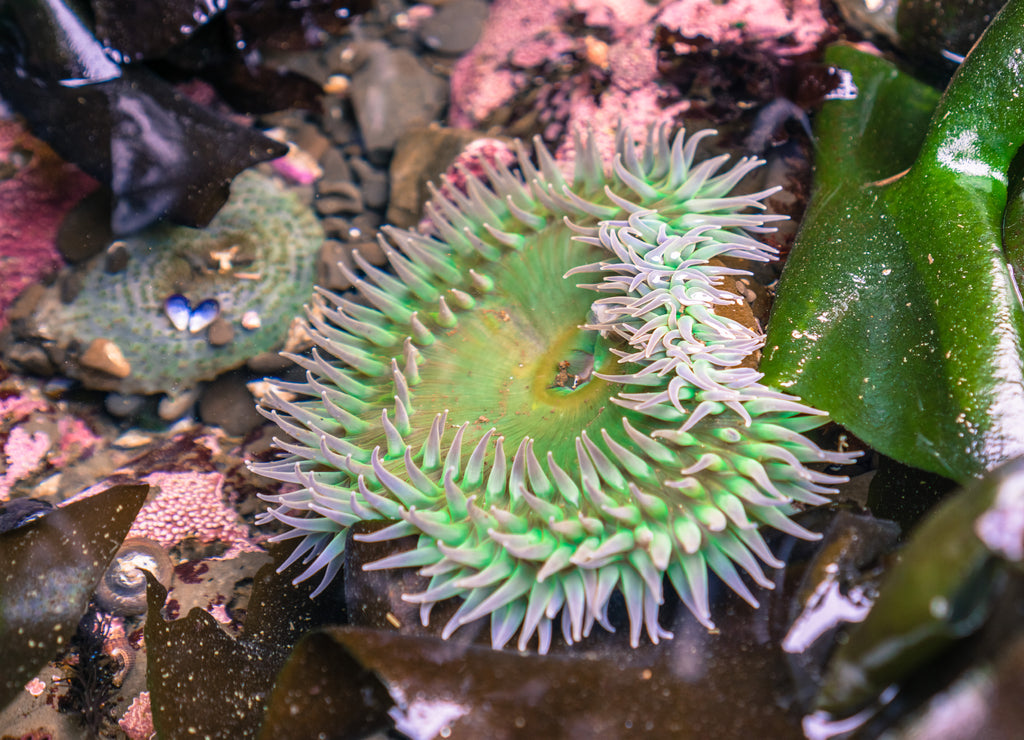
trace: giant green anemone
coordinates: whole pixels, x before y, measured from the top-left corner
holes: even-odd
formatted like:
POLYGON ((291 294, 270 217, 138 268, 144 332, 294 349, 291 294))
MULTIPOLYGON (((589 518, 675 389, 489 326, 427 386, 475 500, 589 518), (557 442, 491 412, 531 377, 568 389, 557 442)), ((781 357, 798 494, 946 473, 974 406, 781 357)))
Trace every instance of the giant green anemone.
POLYGON ((433 604, 457 597, 463 601, 442 631, 445 637, 464 624, 490 616, 492 645, 502 647, 519 631, 520 650, 537 634, 540 652, 548 650, 555 621, 569 644, 586 636, 595 622, 609 629, 608 604, 616 590, 624 596, 634 647, 644 626, 652 642, 671 635, 657 623, 665 577, 700 622, 712 627, 708 596, 709 569, 754 607, 758 604, 736 566, 762 587, 771 587, 758 561, 778 567, 758 528, 763 523, 804 539, 816 536, 787 518, 796 504, 818 504, 840 478, 809 468, 808 463, 844 463, 850 456, 821 449, 801 434, 824 423, 825 415, 759 383, 761 375, 742 362, 763 343, 761 334, 722 314, 741 299, 720 287, 724 276, 744 273, 714 258, 772 259, 776 251, 754 238, 780 217, 760 214, 769 191, 729 196, 735 185, 762 161, 745 157, 723 172, 728 154, 695 162, 697 143, 713 131, 671 138, 660 128, 650 130, 642 154, 622 130, 608 176, 592 141, 577 137, 574 175, 568 183, 544 145, 536 143, 536 165, 519 144, 517 175, 501 164, 485 168, 488 184, 469 176, 466 192, 435 193, 423 232, 388 229, 381 239, 391 270, 377 269, 354 254, 360 274, 349 273, 357 295, 346 297, 319 289, 307 314, 315 347, 309 356, 291 356, 306 372, 306 382, 276 382, 263 411, 292 439, 276 441, 287 456, 252 468, 298 489, 264 497, 277 505, 262 516, 291 528, 275 539, 302 538, 286 564, 307 563, 297 582, 323 571, 322 589, 340 569, 351 525, 377 519, 392 523, 355 540, 381 542, 417 534, 415 547, 367 565, 368 569, 415 567, 430 580, 426 589, 403 597, 420 605, 425 624, 433 604))

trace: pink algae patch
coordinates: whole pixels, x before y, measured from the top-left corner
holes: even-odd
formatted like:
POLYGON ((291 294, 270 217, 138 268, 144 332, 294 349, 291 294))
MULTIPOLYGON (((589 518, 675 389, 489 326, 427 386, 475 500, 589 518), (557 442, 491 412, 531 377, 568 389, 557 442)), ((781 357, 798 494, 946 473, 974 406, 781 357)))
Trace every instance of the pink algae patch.
POLYGON ((25 287, 64 264, 54 242, 60 223, 69 209, 96 187, 96 182, 73 166, 62 161, 43 143, 31 136, 19 122, 12 120, 0 120, 0 163, 12 166, 14 175, 0 181, 0 262, 3 278, 0 282, 0 327, 4 326, 6 310, 25 287))

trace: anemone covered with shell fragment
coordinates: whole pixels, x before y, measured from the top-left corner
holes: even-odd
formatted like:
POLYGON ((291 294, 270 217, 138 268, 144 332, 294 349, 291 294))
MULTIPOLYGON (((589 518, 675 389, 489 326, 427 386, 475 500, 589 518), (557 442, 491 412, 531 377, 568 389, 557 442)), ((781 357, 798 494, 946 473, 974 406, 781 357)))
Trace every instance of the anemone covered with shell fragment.
POLYGON ((755 607, 758 603, 740 574, 770 588, 760 563, 779 567, 758 529, 763 523, 801 538, 816 537, 788 518, 797 505, 821 503, 840 479, 808 466, 849 462, 848 455, 823 450, 801 434, 824 423, 825 415, 759 383, 760 375, 743 361, 761 346, 763 335, 724 314, 741 299, 721 286, 725 277, 744 273, 719 258, 769 261, 776 251, 757 239, 779 217, 760 213, 770 191, 730 196, 735 185, 762 162, 748 157, 723 170, 728 154, 697 162, 697 143, 712 131, 669 137, 663 128, 652 128, 642 151, 620 130, 610 175, 591 141, 577 138, 575 171, 569 183, 542 144, 536 143, 536 164, 518 143, 518 174, 499 164, 485 168, 488 185, 470 176, 465 192, 434 193, 425 232, 388 229, 381 239, 391 270, 378 269, 354 254, 360 274, 349 273, 356 295, 347 297, 319 290, 307 315, 316 346, 309 356, 291 356, 307 372, 305 382, 278 382, 263 411, 292 439, 277 441, 286 456, 253 469, 299 489, 264 497, 275 505, 261 517, 290 528, 276 539, 302 538, 285 567, 300 559, 307 564, 298 581, 322 572, 321 590, 339 571, 352 524, 379 519, 390 524, 354 540, 379 542, 417 535, 416 546, 365 566, 369 569, 415 567, 430 580, 424 591, 403 597, 420 605, 424 623, 436 602, 462 599, 442 633, 445 638, 460 626, 489 616, 492 645, 502 647, 517 633, 520 650, 536 635, 541 653, 548 649, 556 623, 567 643, 582 640, 596 623, 611 630, 607 607, 616 590, 623 595, 634 647, 644 627, 652 642, 671 635, 657 621, 667 583, 704 625, 712 627, 707 582, 711 571, 755 607))

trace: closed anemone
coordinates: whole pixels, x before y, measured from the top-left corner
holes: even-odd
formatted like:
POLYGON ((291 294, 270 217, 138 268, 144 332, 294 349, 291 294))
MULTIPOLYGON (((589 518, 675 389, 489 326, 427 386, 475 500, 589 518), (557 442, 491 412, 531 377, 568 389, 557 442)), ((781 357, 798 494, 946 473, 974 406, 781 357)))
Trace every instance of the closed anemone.
POLYGON ((274 505, 261 518, 289 528, 275 539, 301 539, 285 565, 306 563, 297 581, 322 573, 321 591, 339 571, 352 524, 381 519, 389 524, 354 540, 379 542, 417 535, 416 546, 364 566, 368 569, 415 567, 430 580, 424 591, 403 596, 420 607, 424 624, 438 601, 462 599, 441 633, 446 638, 462 625, 490 617, 492 645, 499 649, 517 634, 521 651, 537 636, 537 649, 547 652, 556 624, 568 644, 583 639, 596 623, 609 630, 608 601, 617 590, 624 598, 634 647, 644 629, 653 643, 670 636, 657 622, 666 587, 673 589, 701 623, 713 627, 708 598, 710 572, 754 606, 758 603, 741 574, 769 589, 761 564, 780 566, 761 536, 760 524, 809 540, 816 536, 788 519, 795 506, 822 503, 840 479, 807 466, 848 462, 851 456, 823 450, 801 434, 824 423, 825 415, 759 383, 761 376, 743 360, 761 346, 763 335, 723 314, 741 299, 722 288, 723 277, 746 273, 716 258, 771 261, 776 251, 758 240, 780 216, 763 215, 763 200, 775 190, 732 196, 733 187, 762 161, 744 157, 725 170, 728 154, 698 161, 697 144, 712 131, 669 137, 664 128, 651 128, 642 151, 620 130, 608 175, 592 140, 577 135, 575 173, 567 180, 542 144, 535 143, 535 160, 518 144, 518 174, 500 164, 485 167, 487 184, 470 175, 466 189, 434 194, 423 232, 388 229, 380 240, 391 269, 378 269, 354 254, 357 271, 344 269, 356 292, 348 297, 318 289, 307 315, 315 347, 308 356, 289 356, 307 372, 305 382, 276 382, 262 409, 291 439, 276 441, 285 456, 252 469, 298 489, 263 497, 274 505))

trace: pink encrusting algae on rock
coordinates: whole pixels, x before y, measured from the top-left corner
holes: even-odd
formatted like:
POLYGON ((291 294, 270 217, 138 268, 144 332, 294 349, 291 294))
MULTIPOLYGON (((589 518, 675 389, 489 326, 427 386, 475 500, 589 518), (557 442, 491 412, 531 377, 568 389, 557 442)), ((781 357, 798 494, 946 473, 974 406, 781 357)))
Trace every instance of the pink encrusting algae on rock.
MULTIPOLYGON (((614 150, 614 132, 622 119, 639 128, 657 123, 671 123, 689 104, 678 98, 678 92, 664 85, 658 69, 657 28, 685 38, 704 37, 714 43, 749 43, 777 57, 805 54, 821 41, 830 28, 815 0, 733 0, 725 4, 714 0, 679 0, 650 3, 639 0, 496 0, 480 40, 454 67, 451 79, 450 125, 471 128, 484 126, 497 111, 508 107, 520 95, 537 87, 536 75, 552 71, 569 71, 569 77, 541 84, 542 112, 569 130, 582 127, 593 130, 599 150, 605 158, 614 150), (569 22, 582 13, 583 23, 569 22)), ((574 161, 571 136, 555 154, 560 162, 574 161)), ((675 53, 687 53, 682 46, 675 53)))
POLYGON ((56 237, 60 223, 69 209, 96 187, 96 182, 72 165, 62 162, 41 142, 35 139, 16 121, 0 119, 0 168, 14 173, 0 179, 0 262, 3 266, 0 282, 0 329, 6 324, 6 310, 24 288, 61 266, 62 260, 56 246, 56 237))
POLYGON ((242 552, 263 552, 250 536, 249 531, 236 512, 225 500, 223 488, 224 476, 217 472, 154 472, 141 479, 158 489, 143 507, 128 533, 128 537, 144 537, 152 539, 167 547, 174 547, 191 536, 205 543, 220 541, 231 545, 222 558, 230 558, 242 552))
MULTIPOLYGON (((230 548, 216 559, 230 559, 244 552, 265 552, 259 545, 267 536, 251 536, 249 530, 225 496, 223 475, 216 471, 157 471, 136 479, 153 487, 146 502, 137 516, 127 536, 147 538, 155 541, 167 548, 173 548, 191 537, 205 544, 217 542, 228 544, 230 548)), ((61 507, 111 487, 112 481, 104 481, 84 490, 63 502, 61 507)), ((125 482, 122 470, 115 474, 118 482, 125 482)))
POLYGON ((40 431, 28 432, 21 425, 12 429, 3 448, 3 473, 0 477, 0 501, 8 500, 12 486, 20 479, 34 472, 44 463, 51 444, 50 436, 40 431))

